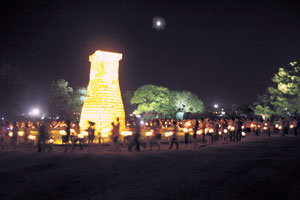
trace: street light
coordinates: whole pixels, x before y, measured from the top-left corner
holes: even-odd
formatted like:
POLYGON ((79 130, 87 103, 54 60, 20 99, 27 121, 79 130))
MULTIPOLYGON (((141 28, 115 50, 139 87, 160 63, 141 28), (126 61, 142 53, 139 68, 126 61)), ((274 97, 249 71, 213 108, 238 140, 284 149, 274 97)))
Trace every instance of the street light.
POLYGON ((219 106, 220 105, 216 104, 213 106, 217 109, 219 106))

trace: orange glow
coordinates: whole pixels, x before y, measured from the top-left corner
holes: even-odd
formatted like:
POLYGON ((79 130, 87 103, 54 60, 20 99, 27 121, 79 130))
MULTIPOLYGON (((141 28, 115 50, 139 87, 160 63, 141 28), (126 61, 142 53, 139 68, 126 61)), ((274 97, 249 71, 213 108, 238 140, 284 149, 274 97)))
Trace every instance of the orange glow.
POLYGON ((61 130, 58 132, 62 135, 67 135, 67 134, 65 130, 61 130))
POLYGON ((152 136, 152 132, 150 131, 151 132, 146 132, 146 136, 152 136))
POLYGON ((165 135, 167 137, 174 135, 173 134, 173 132, 166 132, 165 135))
POLYGON ((122 130, 121 135, 126 136, 131 136, 132 134, 132 132, 130 131, 123 131, 122 130))
POLYGON ((213 129, 209 129, 209 133, 213 133, 215 131, 213 129))
POLYGON ((240 128, 244 129, 246 127, 243 126, 240 128))
POLYGON ((78 138, 82 139, 83 137, 84 139, 84 135, 82 134, 78 134, 78 138))
POLYGON ((292 125, 290 125, 290 129, 294 128, 294 126, 292 125))
POLYGON ((190 122, 186 122, 185 126, 186 125, 187 126, 191 126, 191 123, 190 122))
POLYGON ((276 123, 275 128, 278 128, 280 126, 277 124, 276 123))
POLYGON ((10 136, 8 137, 13 137, 13 132, 11 131, 9 131, 8 135, 10 136))
POLYGON ((269 129, 267 127, 263 127, 264 131, 265 130, 269 129))
POLYGON ((125 128, 125 114, 122 100, 121 95, 119 83, 119 62, 122 58, 122 54, 108 52, 102 51, 97 51, 92 55, 90 57, 91 66, 90 73, 90 79, 88 87, 87 96, 82 109, 80 120, 80 127, 84 130, 89 127, 89 121, 95 122, 96 130, 102 132, 103 130, 111 127, 111 122, 115 121, 118 116, 120 120, 120 128, 121 130, 125 128))
POLYGON ((229 129, 232 131, 236 130, 235 129, 235 127, 233 126, 229 129))
POLYGON ((48 141, 52 144, 53 143, 53 139, 51 139, 48 141))
POLYGON ((185 127, 183 131, 186 133, 188 132, 188 129, 186 128, 185 127))
POLYGON ((228 130, 226 129, 222 130, 225 132, 223 133, 228 133, 228 130))
POLYGON ((84 136, 88 136, 88 132, 86 131, 82 131, 82 135, 84 136))
POLYGON ((253 124, 249 125, 252 127, 250 128, 254 128, 254 125, 253 124))
POLYGON ((246 133, 244 132, 242 132, 242 136, 246 136, 246 133))
POLYGON ((196 132, 199 136, 200 135, 203 133, 203 130, 201 129, 196 132))
POLYGON ((24 135, 24 131, 18 131, 18 135, 21 136, 23 136, 24 135))
POLYGON ((30 140, 35 140, 36 138, 37 137, 33 135, 29 135, 28 138, 30 140))

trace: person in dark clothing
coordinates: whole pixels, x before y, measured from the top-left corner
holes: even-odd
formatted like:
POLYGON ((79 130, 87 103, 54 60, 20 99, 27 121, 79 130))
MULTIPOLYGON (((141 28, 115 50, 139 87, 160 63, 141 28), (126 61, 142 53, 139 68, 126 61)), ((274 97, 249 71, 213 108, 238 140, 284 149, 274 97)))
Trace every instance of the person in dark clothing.
POLYGON ((66 121, 66 125, 65 132, 66 130, 66 135, 62 136, 62 142, 65 143, 65 148, 64 152, 66 153, 69 145, 70 135, 71 129, 70 131, 71 127, 71 123, 70 120, 68 120, 66 121))
POLYGON ((128 151, 131 152, 131 150, 134 145, 136 146, 136 149, 139 153, 140 151, 140 144, 139 140, 140 136, 140 121, 136 116, 134 120, 135 124, 133 131, 134 129, 133 138, 133 139, 128 146, 128 151))
POLYGON ((46 141, 46 127, 44 122, 43 122, 39 124, 39 128, 38 143, 38 152, 40 152, 45 151, 46 141))
POLYGON ((93 142, 95 138, 95 123, 90 121, 89 120, 89 125, 90 125, 87 130, 88 134, 88 151, 90 151, 92 146, 93 146, 93 142))
POLYGON ((199 126, 199 121, 200 120, 196 119, 195 124, 193 130, 193 138, 194 148, 196 148, 197 144, 197 139, 196 141, 197 137, 197 133, 199 126))
POLYGON ((178 127, 177 126, 177 121, 174 120, 173 123, 173 133, 170 147, 168 148, 171 149, 172 149, 174 142, 176 145, 176 149, 179 149, 179 146, 177 138, 178 127))
POLYGON ((242 119, 236 118, 236 121, 235 119, 237 129, 236 132, 236 140, 237 142, 241 142, 242 134, 242 130, 243 122, 240 120, 242 119))

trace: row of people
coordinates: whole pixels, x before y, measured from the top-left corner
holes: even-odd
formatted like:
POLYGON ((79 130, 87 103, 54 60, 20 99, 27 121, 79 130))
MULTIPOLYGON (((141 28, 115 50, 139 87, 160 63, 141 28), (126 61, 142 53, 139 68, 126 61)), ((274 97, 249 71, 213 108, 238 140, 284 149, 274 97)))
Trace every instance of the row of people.
MULTIPOLYGON (((206 146, 208 141, 212 144, 222 141, 223 145, 229 142, 240 142, 243 134, 248 133, 257 135, 264 133, 269 136, 276 131, 283 136, 289 132, 297 135, 297 120, 293 118, 288 120, 281 118, 276 124, 271 120, 264 121, 255 119, 235 118, 224 118, 215 120, 209 119, 185 120, 182 122, 174 120, 170 121, 172 131, 165 134, 169 139, 170 149, 175 143, 177 148, 179 148, 177 136, 179 129, 183 129, 186 146, 192 141, 194 148, 197 148, 200 141, 200 146, 206 146)), ((36 139, 37 142, 38 152, 45 151, 45 147, 49 145, 49 151, 53 150, 53 139, 50 133, 50 129, 57 129, 58 125, 61 131, 63 127, 64 133, 62 137, 62 143, 65 144, 65 152, 67 151, 71 142, 73 151, 78 142, 80 149, 83 149, 83 144, 86 140, 88 144, 88 150, 90 150, 95 140, 95 123, 89 122, 89 126, 84 135, 81 132, 78 122, 73 123, 69 121, 56 123, 44 121, 38 122, 34 124, 30 122, 25 123, 7 122, 1 121, 1 133, 0 137, 2 149, 10 144, 15 149, 19 141, 20 135, 24 136, 24 142, 26 143, 31 130, 37 130, 39 133, 36 139)), ((140 118, 134 118, 128 122, 128 127, 133 134, 132 137, 126 137, 129 139, 128 150, 130 151, 135 144, 137 151, 140 151, 140 144, 139 140, 142 130, 146 128, 151 129, 148 137, 148 141, 151 151, 155 143, 161 150, 161 140, 163 136, 164 122, 159 119, 154 119, 146 122, 147 126, 141 123, 140 118)), ((113 151, 120 151, 121 147, 120 136, 120 127, 119 118, 117 121, 112 123, 111 134, 112 147, 113 151)))

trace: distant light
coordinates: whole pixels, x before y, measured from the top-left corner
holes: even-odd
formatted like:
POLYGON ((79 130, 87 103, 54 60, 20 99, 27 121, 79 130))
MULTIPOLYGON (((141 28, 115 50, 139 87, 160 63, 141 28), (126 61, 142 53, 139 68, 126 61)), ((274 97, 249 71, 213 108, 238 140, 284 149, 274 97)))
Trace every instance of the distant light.
POLYGON ((165 28, 166 22, 164 18, 157 16, 158 17, 154 17, 152 20, 153 28, 159 31, 159 30, 163 30, 165 28))
POLYGON ((4 117, 2 117, 2 120, 4 120, 4 117))
POLYGON ((32 115, 35 116, 39 115, 40 111, 38 108, 34 108, 31 112, 32 115))
POLYGON ((220 106, 217 104, 215 104, 214 107, 217 108, 220 106))

